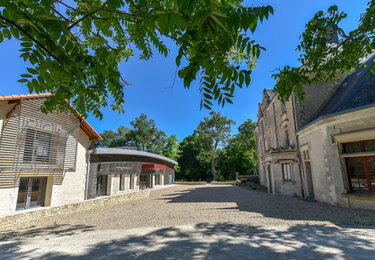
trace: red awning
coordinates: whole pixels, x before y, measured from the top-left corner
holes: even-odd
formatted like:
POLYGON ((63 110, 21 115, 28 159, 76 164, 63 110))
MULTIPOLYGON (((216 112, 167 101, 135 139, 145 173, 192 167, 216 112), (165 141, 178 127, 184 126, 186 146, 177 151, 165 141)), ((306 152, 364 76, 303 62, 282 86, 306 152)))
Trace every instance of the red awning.
POLYGON ((154 164, 146 164, 142 165, 142 168, 145 169, 165 169, 167 168, 166 165, 154 164))

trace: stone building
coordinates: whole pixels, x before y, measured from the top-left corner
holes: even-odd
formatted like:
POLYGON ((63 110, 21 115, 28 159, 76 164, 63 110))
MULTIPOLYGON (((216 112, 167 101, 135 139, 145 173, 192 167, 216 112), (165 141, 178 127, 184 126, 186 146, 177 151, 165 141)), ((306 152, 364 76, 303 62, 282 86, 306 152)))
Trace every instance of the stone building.
POLYGON ((85 189, 88 159, 87 152, 94 143, 102 137, 81 117, 69 112, 65 113, 51 113, 45 114, 39 111, 44 101, 51 94, 29 94, 24 95, 0 96, 0 217, 14 214, 15 212, 49 206, 57 206, 80 202, 85 199, 85 189))
POLYGON ((258 155, 259 175, 261 184, 267 186, 270 193, 277 194, 282 194, 294 196, 302 196, 301 189, 301 180, 298 155, 297 150, 297 142, 295 132, 294 107, 294 102, 290 101, 282 103, 272 91, 264 90, 262 103, 259 104, 258 121, 258 125, 256 129, 258 155))
POLYGON ((103 139, 83 117, 70 112, 61 113, 53 112, 45 114, 40 111, 43 101, 52 94, 29 94, 25 95, 0 96, 0 218, 20 213, 30 213, 47 207, 57 207, 84 202, 86 200, 102 196, 125 195, 144 189, 150 189, 174 183, 174 167, 178 163, 165 157, 159 155, 132 149, 112 148, 99 148, 90 150, 97 141, 103 139))
POLYGON ((175 161, 160 155, 128 148, 116 147, 118 148, 97 148, 92 151, 90 155, 90 169, 88 179, 88 197, 89 199, 101 196, 122 194, 131 191, 143 190, 149 188, 155 188, 174 183, 174 166, 178 165, 175 161))
MULTIPOLYGON (((268 187, 269 192, 276 194, 294 195, 305 198, 309 198, 339 206, 375 209, 375 164, 375 75, 368 76, 369 65, 366 70, 356 71, 342 77, 337 84, 329 84, 325 83, 318 86, 305 86, 306 100, 300 103, 294 102, 294 97, 284 104, 288 121, 288 137, 282 135, 284 129, 280 115, 283 105, 271 91, 264 91, 263 100, 259 107, 258 119, 260 124, 256 130, 258 150, 259 170, 260 180, 262 184, 268 187), (287 140, 292 140, 290 147, 286 152, 282 145, 287 140)), ((367 66, 375 58, 373 57, 367 61, 367 66)))

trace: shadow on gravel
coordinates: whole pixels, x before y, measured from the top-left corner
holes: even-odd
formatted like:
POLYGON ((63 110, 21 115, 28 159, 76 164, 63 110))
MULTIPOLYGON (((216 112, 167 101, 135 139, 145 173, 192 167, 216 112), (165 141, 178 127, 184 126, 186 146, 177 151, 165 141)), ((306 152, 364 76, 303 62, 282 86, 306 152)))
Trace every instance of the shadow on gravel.
POLYGON ((352 227, 350 226, 369 228, 375 228, 375 211, 359 209, 334 207, 324 203, 318 202, 308 202, 294 197, 276 196, 259 191, 250 190, 245 188, 234 186, 208 186, 204 187, 199 187, 189 188, 182 191, 164 195, 162 200, 167 200, 167 203, 214 203, 212 208, 207 208, 214 210, 236 210, 257 213, 261 214, 265 217, 287 220, 326 221, 327 221, 343 227, 352 227), (220 207, 220 203, 227 203, 229 202, 236 203, 237 207, 220 207))
MULTIPOLYGON (((324 259, 328 258, 373 259, 375 252, 374 244, 363 238, 359 234, 347 232, 343 229, 319 225, 298 225, 281 230, 274 230, 228 223, 214 224, 200 223, 191 228, 180 229, 173 227, 162 228, 146 234, 127 237, 123 239, 107 241, 90 245, 85 253, 81 255, 66 254, 54 252, 36 256, 42 259, 260 259, 324 259)), ((0 246, 0 251, 5 258, 20 258, 27 257, 30 252, 22 253, 17 253, 18 246, 23 243, 21 239, 12 245, 7 244, 0 246)))
POLYGON ((31 254, 35 249, 30 250, 26 252, 20 252, 19 247, 24 244, 25 239, 31 239, 34 237, 46 237, 46 240, 48 240, 47 236, 60 237, 73 235, 79 232, 86 232, 95 230, 93 226, 81 225, 71 225, 64 224, 60 225, 47 226, 42 228, 29 228, 25 230, 11 231, 4 231, 0 232, 0 243, 5 243, 0 245, 0 260, 5 259, 24 258, 31 254))

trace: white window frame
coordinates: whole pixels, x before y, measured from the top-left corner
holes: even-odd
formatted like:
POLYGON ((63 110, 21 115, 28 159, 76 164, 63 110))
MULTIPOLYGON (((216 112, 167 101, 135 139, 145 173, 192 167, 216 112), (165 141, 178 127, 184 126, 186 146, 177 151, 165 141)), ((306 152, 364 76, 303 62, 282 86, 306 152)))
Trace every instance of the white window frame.
POLYGON ((289 163, 282 163, 282 168, 283 180, 286 181, 292 181, 292 173, 291 164, 289 163))

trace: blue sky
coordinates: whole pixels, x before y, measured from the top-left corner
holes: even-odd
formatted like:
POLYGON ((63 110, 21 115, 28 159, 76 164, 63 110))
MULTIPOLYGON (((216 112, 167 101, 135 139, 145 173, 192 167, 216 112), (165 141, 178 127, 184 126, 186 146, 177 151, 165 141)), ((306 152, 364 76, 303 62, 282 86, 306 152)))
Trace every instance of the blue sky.
MULTIPOLYGON (((155 120, 158 128, 165 131, 167 135, 176 134, 180 140, 192 133, 203 117, 208 115, 210 111, 200 109, 200 98, 198 89, 195 84, 188 90, 184 88, 181 80, 177 77, 172 89, 171 87, 176 69, 175 61, 176 49, 172 43, 167 42, 171 54, 166 59, 155 52, 153 59, 146 61, 140 60, 135 57, 128 62, 120 66, 120 71, 126 80, 136 84, 125 88, 125 114, 119 114, 108 108, 103 110, 104 117, 101 121, 91 116, 87 119, 98 132, 109 129, 115 130, 120 125, 129 126, 129 122, 141 113, 145 113, 151 118, 155 120)), ((258 104, 261 100, 263 88, 271 89, 275 83, 271 77, 273 69, 287 65, 298 66, 298 54, 295 49, 299 42, 299 37, 304 30, 304 26, 318 10, 326 10, 332 4, 338 5, 340 9, 348 13, 348 17, 341 25, 346 29, 353 29, 357 25, 360 14, 365 11, 368 0, 286 0, 272 1, 248 0, 245 4, 254 6, 270 4, 274 9, 274 15, 258 26, 256 32, 250 36, 268 50, 261 54, 256 68, 252 74, 252 80, 249 88, 237 89, 233 100, 234 104, 228 104, 222 109, 217 107, 213 109, 238 122, 233 128, 235 134, 239 125, 248 118, 256 121, 258 104)), ((1 82, 0 95, 4 95, 28 93, 27 87, 17 81, 26 70, 25 62, 19 56, 20 43, 13 40, 9 41, 5 40, 0 44, 0 74, 1 82)))

